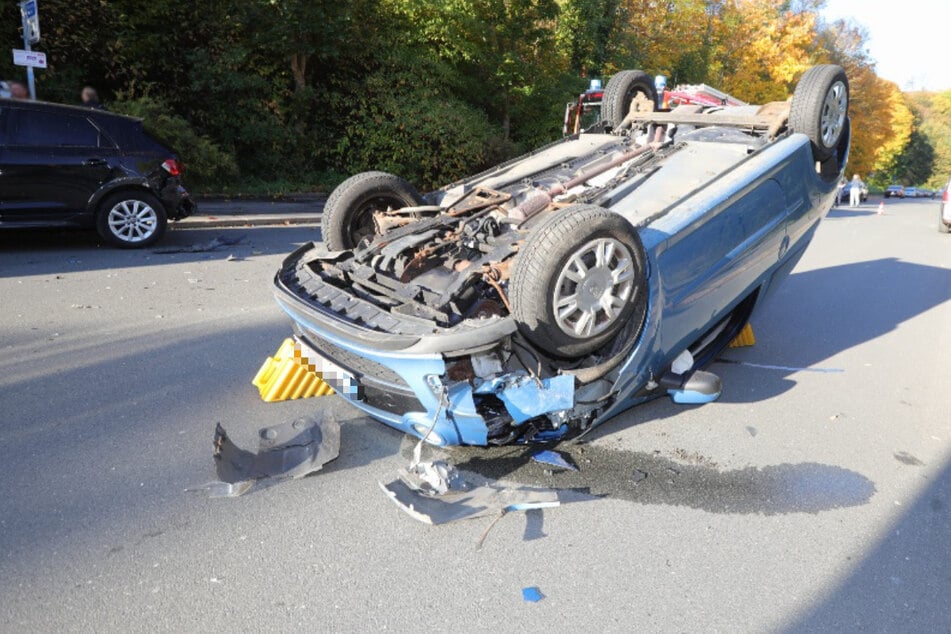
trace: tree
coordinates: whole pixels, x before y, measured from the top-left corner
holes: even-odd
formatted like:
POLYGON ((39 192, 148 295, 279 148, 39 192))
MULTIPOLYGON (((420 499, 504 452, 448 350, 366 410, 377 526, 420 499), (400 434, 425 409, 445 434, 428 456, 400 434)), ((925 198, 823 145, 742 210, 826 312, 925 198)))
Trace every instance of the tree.
POLYGON ((796 6, 785 0, 726 0, 716 7, 717 18, 714 22, 716 49, 707 72, 709 82, 748 102, 759 103, 786 99, 791 93, 799 76, 815 62, 810 53, 816 33, 817 17, 814 3, 802 3, 796 6))

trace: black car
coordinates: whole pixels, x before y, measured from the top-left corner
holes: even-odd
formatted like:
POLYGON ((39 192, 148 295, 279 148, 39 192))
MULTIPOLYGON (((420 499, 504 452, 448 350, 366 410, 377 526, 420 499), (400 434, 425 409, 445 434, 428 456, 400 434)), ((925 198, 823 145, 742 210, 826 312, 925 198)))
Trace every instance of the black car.
POLYGON ((168 220, 179 220, 191 214, 196 207, 182 184, 182 165, 176 153, 145 131, 141 120, 100 110, 40 102, 0 99, 0 228, 66 226, 95 227, 102 238, 119 247, 144 247, 155 243, 164 233, 168 220))

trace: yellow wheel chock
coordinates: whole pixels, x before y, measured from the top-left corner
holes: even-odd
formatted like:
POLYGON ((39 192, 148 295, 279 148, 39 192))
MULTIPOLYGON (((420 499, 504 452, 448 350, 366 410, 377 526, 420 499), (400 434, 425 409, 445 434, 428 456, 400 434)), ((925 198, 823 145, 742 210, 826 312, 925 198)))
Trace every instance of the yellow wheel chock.
POLYGON ((737 336, 732 340, 728 346, 730 348, 746 347, 755 345, 755 339, 751 325, 747 323, 737 336))
POLYGON ((272 402, 333 394, 334 390, 317 374, 315 366, 307 357, 302 354, 301 346, 291 338, 286 338, 273 357, 268 357, 253 379, 252 384, 258 388, 262 399, 266 402, 272 402))

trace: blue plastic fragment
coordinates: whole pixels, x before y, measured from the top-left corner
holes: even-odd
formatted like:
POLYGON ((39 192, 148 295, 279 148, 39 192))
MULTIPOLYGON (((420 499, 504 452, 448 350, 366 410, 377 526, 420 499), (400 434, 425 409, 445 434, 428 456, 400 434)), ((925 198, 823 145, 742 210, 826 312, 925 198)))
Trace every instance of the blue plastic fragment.
POLYGON ((676 404, 704 404, 712 402, 718 399, 720 392, 712 394, 708 394, 695 390, 668 390, 668 393, 676 404))
POLYGON ((522 595, 524 601, 529 602, 536 603, 542 600, 545 596, 536 585, 531 587, 526 587, 522 589, 522 595))
POLYGON ((542 450, 532 454, 532 460, 539 463, 546 464, 564 469, 576 471, 579 469, 570 463, 558 452, 550 450, 542 450))
POLYGON ((514 383, 502 391, 499 395, 508 412, 516 423, 520 424, 537 416, 552 412, 569 409, 574 406, 574 377, 567 375, 561 375, 543 379, 540 387, 534 379, 526 377, 514 383))

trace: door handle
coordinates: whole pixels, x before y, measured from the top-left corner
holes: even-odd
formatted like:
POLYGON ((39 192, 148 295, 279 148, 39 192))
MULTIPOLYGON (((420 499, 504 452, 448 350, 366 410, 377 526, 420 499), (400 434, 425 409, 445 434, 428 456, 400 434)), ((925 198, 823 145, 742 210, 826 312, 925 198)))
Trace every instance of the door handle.
POLYGON ((97 158, 91 158, 83 161, 82 165, 86 167, 98 167, 107 166, 108 164, 105 159, 97 158))

